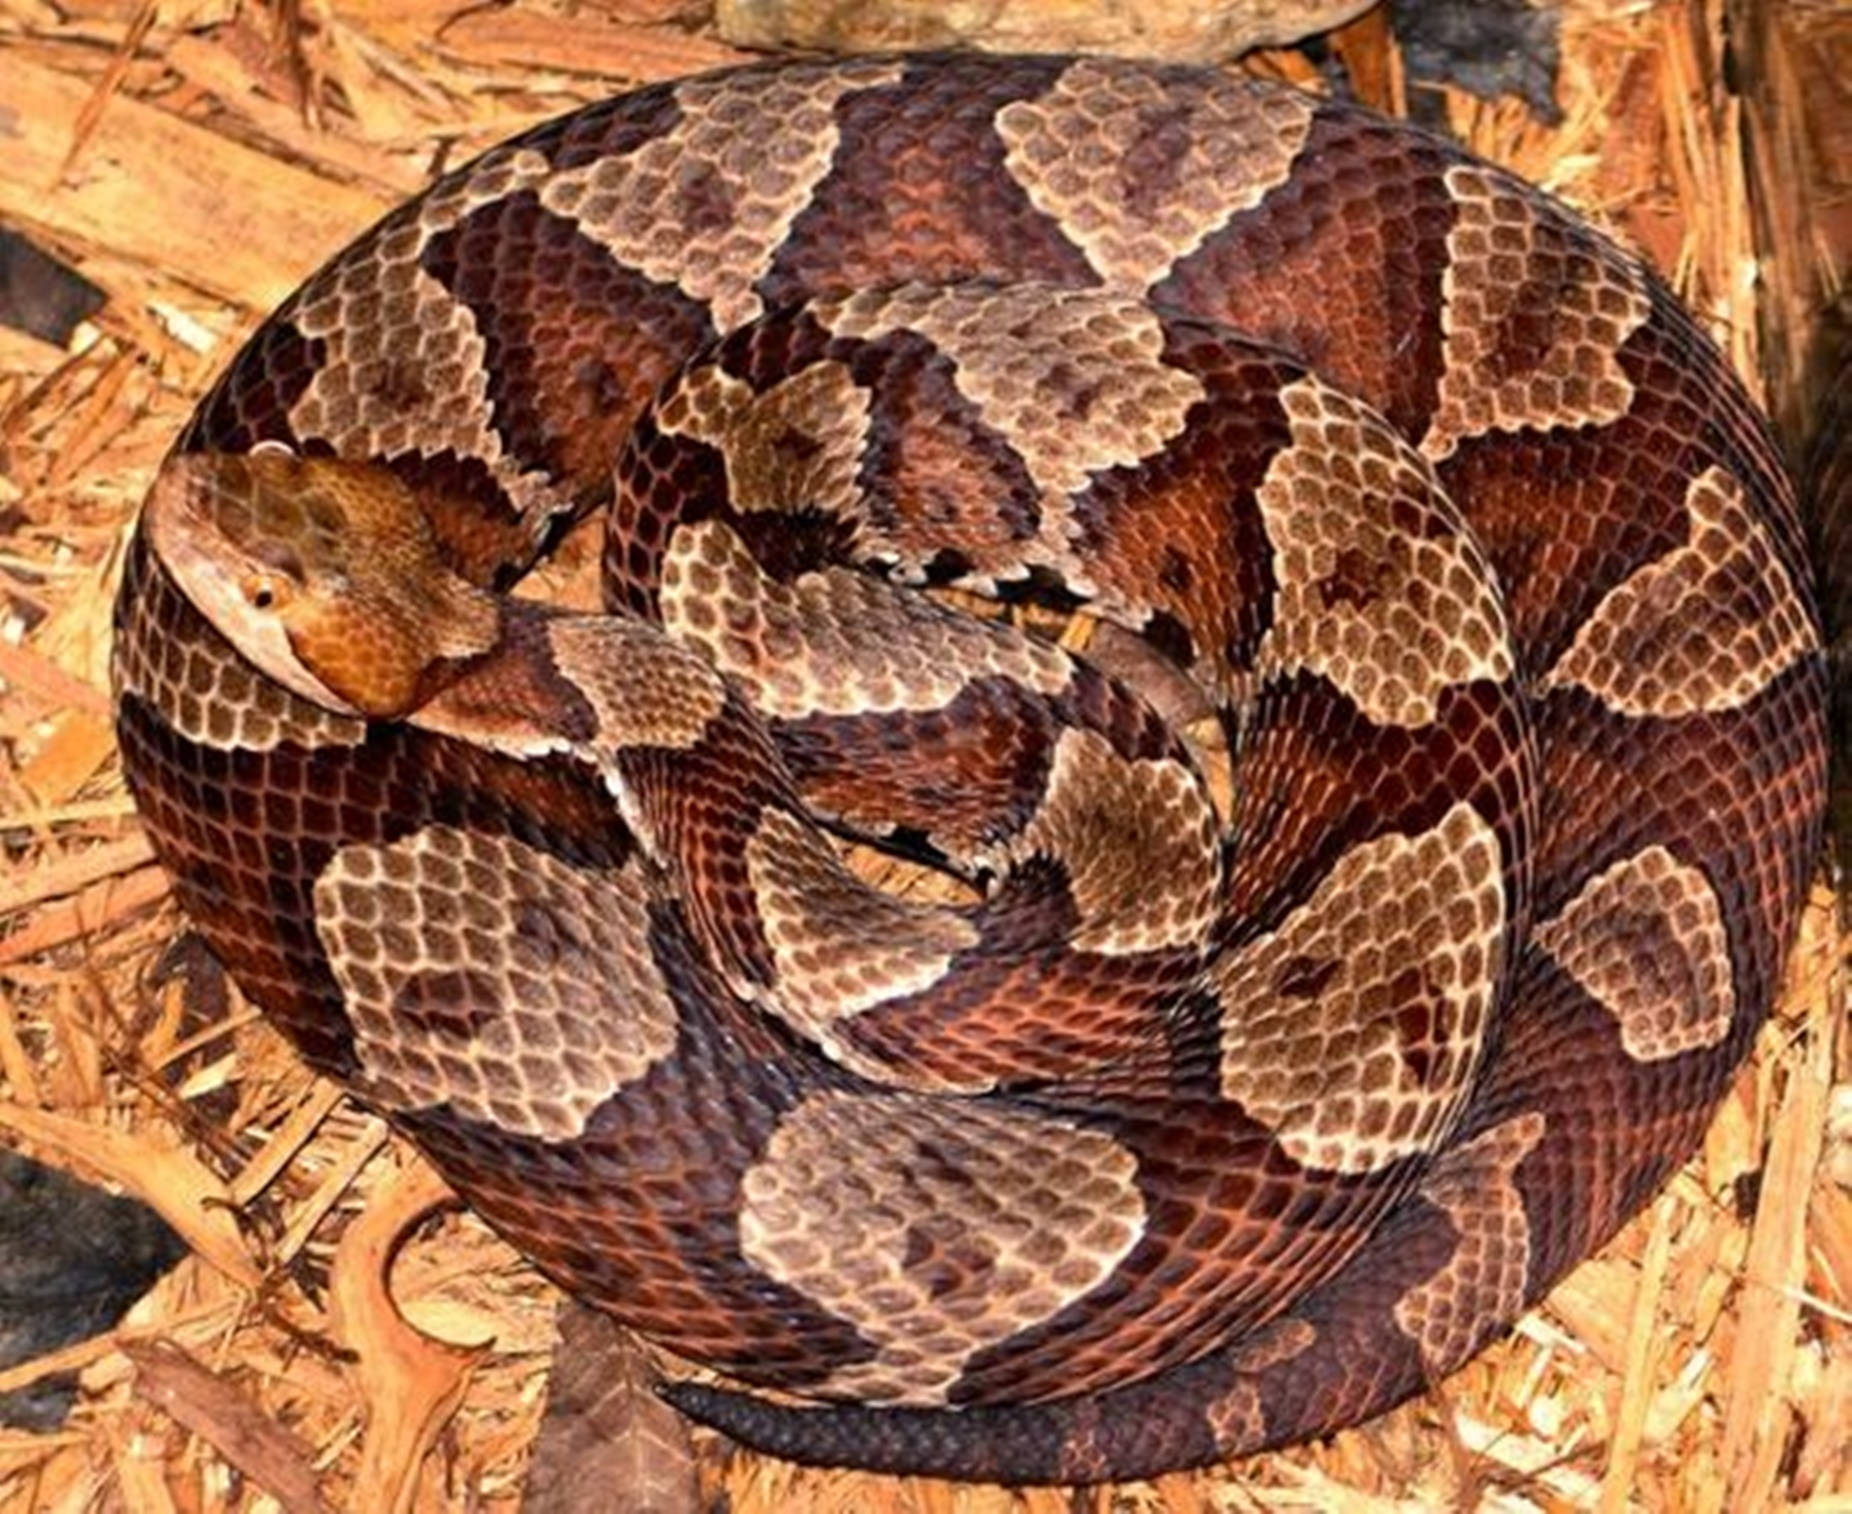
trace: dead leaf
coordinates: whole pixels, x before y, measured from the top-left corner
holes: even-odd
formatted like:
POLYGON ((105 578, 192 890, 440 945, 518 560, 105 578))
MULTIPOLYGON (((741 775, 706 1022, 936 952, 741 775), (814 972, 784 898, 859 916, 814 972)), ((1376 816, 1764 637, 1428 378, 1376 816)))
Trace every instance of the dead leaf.
POLYGON ((570 1300, 561 1306, 546 1409, 538 1434, 523 1499, 523 1514, 598 1514, 612 1507, 613 1490, 623 1490, 624 1506, 631 1514, 695 1514, 700 1507, 698 1477, 686 1421, 654 1392, 656 1374, 643 1346, 609 1315, 570 1300))
POLYGON ((246 1393, 170 1341, 123 1342, 121 1348, 137 1368, 137 1389, 177 1422, 211 1444, 225 1460, 276 1498, 287 1514, 328 1514, 306 1446, 292 1433, 265 1413, 246 1393))

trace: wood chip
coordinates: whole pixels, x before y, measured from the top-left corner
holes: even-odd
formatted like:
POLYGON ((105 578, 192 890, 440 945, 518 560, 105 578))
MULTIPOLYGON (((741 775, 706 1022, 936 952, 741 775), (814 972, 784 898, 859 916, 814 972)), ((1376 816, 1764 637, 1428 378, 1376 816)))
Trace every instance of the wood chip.
POLYGON ((322 1499, 308 1451, 298 1437, 264 1413, 245 1393, 171 1342, 125 1342, 121 1348, 137 1368, 137 1390, 183 1425, 210 1443, 229 1463, 277 1499, 287 1514, 327 1514, 329 1507, 322 1499))
POLYGON ((12 128, 0 134, 0 214, 122 251, 151 264, 183 270, 186 283, 252 308, 267 309, 393 202, 387 196, 354 189, 273 159, 209 129, 128 98, 110 98, 74 162, 69 162, 73 125, 93 95, 81 81, 34 63, 7 61, 7 102, 12 128))
POLYGON ((347 1229, 336 1254, 331 1302, 333 1333, 355 1357, 354 1375, 368 1410, 361 1464, 355 1477, 354 1507, 384 1514, 404 1514, 411 1509, 423 1458, 455 1408, 481 1351, 461 1349, 434 1341, 403 1322, 387 1287, 390 1263, 406 1230, 436 1208, 453 1200, 449 1190, 422 1161, 414 1161, 374 1194, 364 1215, 347 1229))
POLYGON ((1841 999, 1836 985, 1823 985, 1808 1033, 1789 1064, 1786 1088, 1775 1120, 1745 1270, 1745 1285, 1738 1307, 1737 1349, 1731 1366, 1724 1424, 1723 1462, 1738 1508, 1765 1507, 1773 1500, 1793 1412, 1790 1396, 1805 1267, 1808 1199, 1822 1151, 1827 1100, 1832 1083, 1834 1031, 1841 999))

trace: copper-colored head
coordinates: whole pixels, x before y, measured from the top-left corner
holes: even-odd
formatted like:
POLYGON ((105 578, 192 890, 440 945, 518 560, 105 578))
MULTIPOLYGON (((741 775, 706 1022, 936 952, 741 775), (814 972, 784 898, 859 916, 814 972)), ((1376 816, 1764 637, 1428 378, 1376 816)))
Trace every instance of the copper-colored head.
POLYGON ((440 558, 427 520, 407 486, 379 465, 296 456, 279 448, 249 454, 177 454, 164 462, 144 507, 143 523, 156 556, 200 612, 258 669, 306 699, 342 713, 382 718, 401 717, 429 692, 443 664, 488 651, 499 633, 496 601, 449 570, 440 558))

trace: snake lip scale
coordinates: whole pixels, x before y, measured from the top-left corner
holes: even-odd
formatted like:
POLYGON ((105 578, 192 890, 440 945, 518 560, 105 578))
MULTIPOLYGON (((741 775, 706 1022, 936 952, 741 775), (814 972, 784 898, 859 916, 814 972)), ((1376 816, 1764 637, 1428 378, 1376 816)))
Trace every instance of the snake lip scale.
POLYGON ((667 1387, 682 1409, 751 1445, 809 1462, 1012 1482, 1085 1482, 1156 1474, 1327 1432, 1385 1410, 1469 1358, 1643 1203, 1694 1146, 1776 993, 1822 822, 1825 746, 1820 632, 1790 484, 1743 385, 1641 261, 1534 188, 1418 129, 1256 79, 1102 58, 929 56, 753 66, 636 90, 541 126, 447 175, 335 257, 265 322, 203 400, 151 489, 117 602, 114 674, 127 779, 182 905, 244 990, 312 1064, 388 1116, 478 1213, 558 1283, 728 1382, 667 1387), (569 611, 506 592, 565 522, 603 511, 603 611, 569 611), (873 885, 843 861, 844 838, 926 857, 964 890, 949 902, 873 885))

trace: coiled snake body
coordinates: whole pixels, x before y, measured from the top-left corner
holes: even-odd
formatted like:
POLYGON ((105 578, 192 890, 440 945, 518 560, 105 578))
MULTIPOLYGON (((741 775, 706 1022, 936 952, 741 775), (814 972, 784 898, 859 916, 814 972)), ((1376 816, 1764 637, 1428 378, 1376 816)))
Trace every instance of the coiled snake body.
POLYGON ((807 1460, 1011 1481, 1140 1476, 1314 1434, 1378 1412, 1464 1360, 1643 1202, 1691 1147, 1771 1001, 1814 851, 1824 774, 1820 643, 1790 487, 1739 382, 1650 273, 1533 189, 1417 130, 1264 82, 1111 60, 929 58, 758 67, 637 91, 541 128, 452 174, 337 257, 266 323, 204 402, 152 492, 117 607, 121 745, 137 799, 183 904, 248 993, 315 1064, 389 1114, 478 1211, 559 1282, 744 1388, 672 1387, 675 1402, 748 1442, 807 1460), (498 594, 565 520, 612 497, 602 616, 498 594), (843 835, 922 857, 968 887, 965 902, 931 902, 867 884, 838 859, 843 835), (1078 606, 1086 643, 1031 628, 1078 606))

